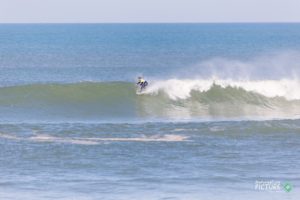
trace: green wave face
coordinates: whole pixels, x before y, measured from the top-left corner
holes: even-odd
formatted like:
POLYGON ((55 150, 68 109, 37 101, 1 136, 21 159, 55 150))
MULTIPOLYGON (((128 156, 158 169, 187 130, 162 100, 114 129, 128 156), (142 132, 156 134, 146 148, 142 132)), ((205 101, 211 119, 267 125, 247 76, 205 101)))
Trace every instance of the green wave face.
POLYGON ((134 84, 125 82, 113 82, 99 83, 81 82, 83 83, 65 84, 41 84, 16 86, 0 88, 0 111, 2 114, 0 118, 3 121, 11 119, 28 120, 52 120, 59 119, 72 120, 76 119, 81 120, 131 119, 153 119, 157 118, 176 119, 211 118, 218 117, 222 118, 237 117, 271 117, 269 118, 285 117, 289 118, 297 116, 300 106, 299 101, 289 101, 281 97, 269 98, 257 93, 247 91, 241 88, 231 87, 224 87, 214 84, 209 90, 201 92, 192 89, 189 98, 181 99, 175 99, 169 98, 168 94, 163 90, 158 89, 156 93, 148 92, 137 94, 137 88, 134 84))

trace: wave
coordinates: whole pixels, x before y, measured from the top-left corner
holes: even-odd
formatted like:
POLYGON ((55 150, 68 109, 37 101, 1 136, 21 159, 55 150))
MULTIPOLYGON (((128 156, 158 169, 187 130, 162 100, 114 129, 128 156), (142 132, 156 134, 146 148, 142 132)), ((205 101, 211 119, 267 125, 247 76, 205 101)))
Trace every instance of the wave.
POLYGON ((163 81, 150 81, 149 87, 141 94, 137 94, 137 89, 134 83, 124 82, 85 82, 69 84, 38 84, 4 87, 0 88, 0 111, 2 115, 1 119, 13 118, 34 119, 51 119, 56 118, 97 120, 97 119, 120 118, 153 118, 157 117, 178 118, 205 117, 238 117, 245 116, 292 117, 299 116, 300 112, 300 93, 298 89, 300 85, 299 80, 287 79, 278 80, 238 81, 227 79, 225 80, 214 78, 208 79, 197 79, 193 80, 185 79, 171 79, 163 81))
POLYGON ((54 136, 46 134, 36 134, 32 136, 28 137, 22 137, 10 134, 4 133, 0 133, 0 138, 12 140, 25 141, 37 142, 42 143, 65 143, 70 144, 89 145, 93 145, 102 144, 105 142, 177 142, 188 141, 186 136, 170 134, 162 135, 147 136, 139 137, 64 137, 54 136))

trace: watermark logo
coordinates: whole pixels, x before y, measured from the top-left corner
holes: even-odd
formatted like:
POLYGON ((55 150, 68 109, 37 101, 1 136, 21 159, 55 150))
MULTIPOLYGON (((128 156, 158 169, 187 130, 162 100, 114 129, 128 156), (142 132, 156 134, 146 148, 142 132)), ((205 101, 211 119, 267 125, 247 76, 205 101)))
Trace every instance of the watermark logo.
POLYGON ((282 185, 281 181, 267 180, 256 180, 255 183, 255 190, 264 191, 269 191, 278 192, 280 191, 291 192, 293 188, 292 184, 288 183, 283 183, 282 185))
POLYGON ((283 185, 283 188, 286 192, 290 192, 292 189, 292 185, 290 183, 286 183, 283 185))

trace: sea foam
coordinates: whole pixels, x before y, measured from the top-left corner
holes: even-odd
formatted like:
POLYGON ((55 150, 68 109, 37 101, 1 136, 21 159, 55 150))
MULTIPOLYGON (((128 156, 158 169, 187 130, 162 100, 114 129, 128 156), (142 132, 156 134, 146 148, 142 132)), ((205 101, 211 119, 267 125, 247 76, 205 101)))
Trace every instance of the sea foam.
POLYGON ((221 86, 223 88, 230 87, 235 88, 239 88, 249 92, 254 92, 270 98, 277 97, 283 97, 288 100, 300 100, 300 81, 296 79, 267 80, 243 80, 223 79, 219 79, 215 77, 207 79, 171 79, 163 81, 158 80, 152 83, 149 87, 145 93, 148 94, 158 94, 160 91, 166 93, 171 100, 183 99, 187 99, 191 97, 191 91, 206 92, 212 88, 215 85, 221 86))

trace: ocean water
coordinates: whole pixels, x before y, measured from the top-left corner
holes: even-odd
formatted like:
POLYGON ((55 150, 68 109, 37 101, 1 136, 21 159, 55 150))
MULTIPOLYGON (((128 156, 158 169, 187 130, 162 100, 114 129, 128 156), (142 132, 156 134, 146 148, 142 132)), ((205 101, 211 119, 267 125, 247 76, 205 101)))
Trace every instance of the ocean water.
POLYGON ((0 199, 142 199, 159 200, 244 199, 300 199, 300 193, 300 35, 300 24, 274 24, 0 24, 0 199), (138 76, 143 76, 150 85, 141 93, 135 83, 138 76), (293 187, 289 192, 283 188, 287 182, 293 187), (271 187, 259 187, 267 182, 271 182, 271 187))

